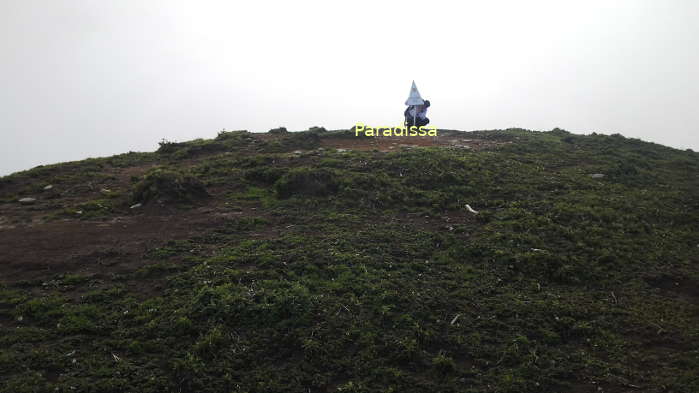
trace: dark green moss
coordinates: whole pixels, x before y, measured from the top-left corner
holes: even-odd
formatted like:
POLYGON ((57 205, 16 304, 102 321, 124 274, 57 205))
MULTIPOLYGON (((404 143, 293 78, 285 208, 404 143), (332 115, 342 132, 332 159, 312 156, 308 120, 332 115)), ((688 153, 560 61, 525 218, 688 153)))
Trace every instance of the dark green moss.
POLYGON ((205 198, 209 195, 203 183, 195 176, 186 172, 179 171, 162 168, 157 168, 149 172, 134 186, 132 194, 132 199, 134 203, 147 203, 156 199, 167 202, 194 202, 200 199, 205 198))

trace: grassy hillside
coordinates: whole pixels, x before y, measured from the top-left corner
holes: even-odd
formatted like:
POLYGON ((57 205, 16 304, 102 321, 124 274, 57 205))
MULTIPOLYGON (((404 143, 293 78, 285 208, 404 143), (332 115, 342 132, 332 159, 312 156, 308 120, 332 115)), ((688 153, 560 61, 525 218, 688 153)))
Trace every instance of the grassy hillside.
POLYGON ((40 167, 0 178, 0 365, 0 392, 671 392, 696 393, 699 388, 699 154, 614 135, 574 135, 561 130, 534 132, 520 129, 474 132, 443 132, 440 140, 453 142, 424 147, 394 145, 389 148, 335 149, 359 141, 349 132, 314 131, 257 135, 244 132, 222 132, 214 139, 178 143, 162 141, 157 152, 127 154, 40 167), (33 203, 17 203, 24 197, 36 198, 33 203))

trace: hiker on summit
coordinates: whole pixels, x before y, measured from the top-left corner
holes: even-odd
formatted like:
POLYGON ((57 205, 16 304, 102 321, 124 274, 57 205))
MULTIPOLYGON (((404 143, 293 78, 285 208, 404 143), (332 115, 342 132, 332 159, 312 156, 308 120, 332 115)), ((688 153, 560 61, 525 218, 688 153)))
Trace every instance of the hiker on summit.
POLYGON ((414 80, 411 87, 411 88, 409 97, 404 104, 409 106, 404 112, 405 124, 407 128, 414 126, 420 127, 428 124, 429 120, 426 115, 427 108, 430 106, 429 100, 423 100, 416 86, 414 80))
POLYGON ((430 101, 425 99, 423 105, 410 106, 404 111, 406 127, 410 127, 414 125, 418 127, 424 126, 429 124, 429 119, 426 114, 427 110, 430 106, 430 101), (413 124, 413 119, 416 121, 413 124))

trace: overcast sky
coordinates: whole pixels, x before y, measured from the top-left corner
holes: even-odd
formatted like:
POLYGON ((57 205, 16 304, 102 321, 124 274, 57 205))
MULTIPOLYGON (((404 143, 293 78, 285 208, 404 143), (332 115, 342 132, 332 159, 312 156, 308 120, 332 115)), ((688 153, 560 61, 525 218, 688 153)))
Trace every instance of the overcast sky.
POLYGON ((214 137, 220 129, 262 132, 280 126, 299 131, 315 125, 330 129, 349 128, 357 122, 378 126, 399 125, 412 79, 432 105, 428 115, 437 128, 469 130, 517 127, 546 131, 558 126, 576 133, 617 133, 678 148, 699 150, 699 1, 608 1, 302 1, 296 1, 0 0, 0 176, 38 165, 136 151, 154 151, 162 138, 177 141, 214 137))

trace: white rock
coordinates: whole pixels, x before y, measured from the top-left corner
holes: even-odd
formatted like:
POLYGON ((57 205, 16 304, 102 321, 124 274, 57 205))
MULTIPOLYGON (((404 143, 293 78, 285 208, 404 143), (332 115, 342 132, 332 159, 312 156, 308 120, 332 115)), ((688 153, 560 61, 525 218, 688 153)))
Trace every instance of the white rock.
POLYGON ((140 203, 136 203, 138 204, 135 204, 131 206, 130 205, 130 209, 133 209, 141 207, 143 205, 140 203))
POLYGON ((19 203, 24 204, 32 204, 36 202, 36 200, 37 199, 33 198, 26 197, 24 198, 19 199, 19 203))
POLYGON ((592 178, 596 178, 594 179, 601 178, 605 177, 605 175, 604 174, 596 173, 597 174, 592 174, 588 175, 592 178))
POLYGON ((45 190, 51 190, 53 187, 54 186, 50 184, 46 186, 42 189, 45 190))

